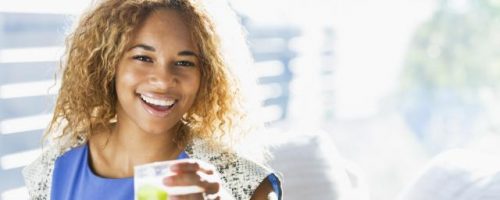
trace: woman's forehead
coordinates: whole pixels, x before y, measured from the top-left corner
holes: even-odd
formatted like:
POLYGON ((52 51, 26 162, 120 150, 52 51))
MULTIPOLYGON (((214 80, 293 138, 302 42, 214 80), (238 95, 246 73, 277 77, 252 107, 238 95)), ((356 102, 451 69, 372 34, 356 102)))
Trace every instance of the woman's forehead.
POLYGON ((139 25, 132 36, 130 45, 134 45, 140 43, 145 43, 160 49, 167 46, 172 47, 187 48, 193 50, 197 50, 195 43, 192 37, 192 29, 186 21, 184 16, 176 10, 170 9, 162 9, 152 13, 139 25))

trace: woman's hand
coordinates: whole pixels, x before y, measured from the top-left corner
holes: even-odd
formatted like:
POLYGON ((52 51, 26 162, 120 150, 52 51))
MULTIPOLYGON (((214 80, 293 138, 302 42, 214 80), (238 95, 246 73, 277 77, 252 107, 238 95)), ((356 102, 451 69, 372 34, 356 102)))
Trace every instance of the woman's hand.
POLYGON ((163 179, 163 183, 167 186, 198 186, 204 189, 204 193, 199 193, 183 195, 169 196, 169 200, 175 200, 179 199, 186 200, 192 200, 209 199, 220 200, 221 180, 213 165, 198 160, 186 159, 185 161, 181 161, 171 166, 170 170, 176 174, 163 179))

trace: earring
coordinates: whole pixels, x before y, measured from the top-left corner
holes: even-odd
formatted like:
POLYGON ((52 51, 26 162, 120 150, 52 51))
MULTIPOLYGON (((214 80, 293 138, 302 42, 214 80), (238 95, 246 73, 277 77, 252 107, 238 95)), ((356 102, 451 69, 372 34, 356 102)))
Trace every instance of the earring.
POLYGON ((115 113, 114 117, 109 120, 110 123, 116 123, 117 121, 117 116, 115 113))

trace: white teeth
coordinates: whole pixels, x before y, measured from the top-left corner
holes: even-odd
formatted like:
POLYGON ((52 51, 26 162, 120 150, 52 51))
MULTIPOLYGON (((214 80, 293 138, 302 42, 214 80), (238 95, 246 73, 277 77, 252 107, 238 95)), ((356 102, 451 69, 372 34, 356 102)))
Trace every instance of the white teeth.
POLYGON ((141 98, 146 102, 154 105, 161 106, 170 106, 174 104, 175 102, 175 100, 171 100, 157 99, 149 97, 146 96, 141 94, 141 98))

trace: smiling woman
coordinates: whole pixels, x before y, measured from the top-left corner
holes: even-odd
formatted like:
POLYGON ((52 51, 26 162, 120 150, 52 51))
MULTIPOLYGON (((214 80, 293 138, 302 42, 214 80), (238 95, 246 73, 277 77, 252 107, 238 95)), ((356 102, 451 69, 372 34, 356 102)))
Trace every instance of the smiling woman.
MULTIPOLYGON (((184 22, 182 16, 176 10, 160 10, 150 15, 133 34, 131 44, 132 48, 125 52, 117 67, 116 76, 116 91, 118 99, 117 113, 125 113, 118 116, 118 121, 130 121, 141 130, 151 133, 161 134, 167 130, 171 132, 163 135, 171 137, 176 135, 174 127, 184 114, 192 107, 199 89, 200 81, 200 63, 197 56, 199 51, 189 34, 191 30, 184 22)), ((131 130, 131 127, 124 127, 124 130, 131 130)), ((130 131, 137 134, 142 131, 130 131)))
POLYGON ((63 65, 62 84, 52 120, 46 133, 46 138, 49 143, 41 157, 23 170, 28 190, 32 199, 134 199, 133 170, 135 166, 153 162, 182 159, 170 168, 175 174, 163 178, 163 186, 196 186, 202 188, 201 193, 171 195, 168 199, 256 199, 281 198, 280 182, 271 170, 236 153, 233 142, 245 132, 236 131, 241 121, 245 119, 239 96, 237 84, 224 61, 215 27, 200 1, 189 0, 105 0, 85 15, 68 39, 66 58, 63 65))

